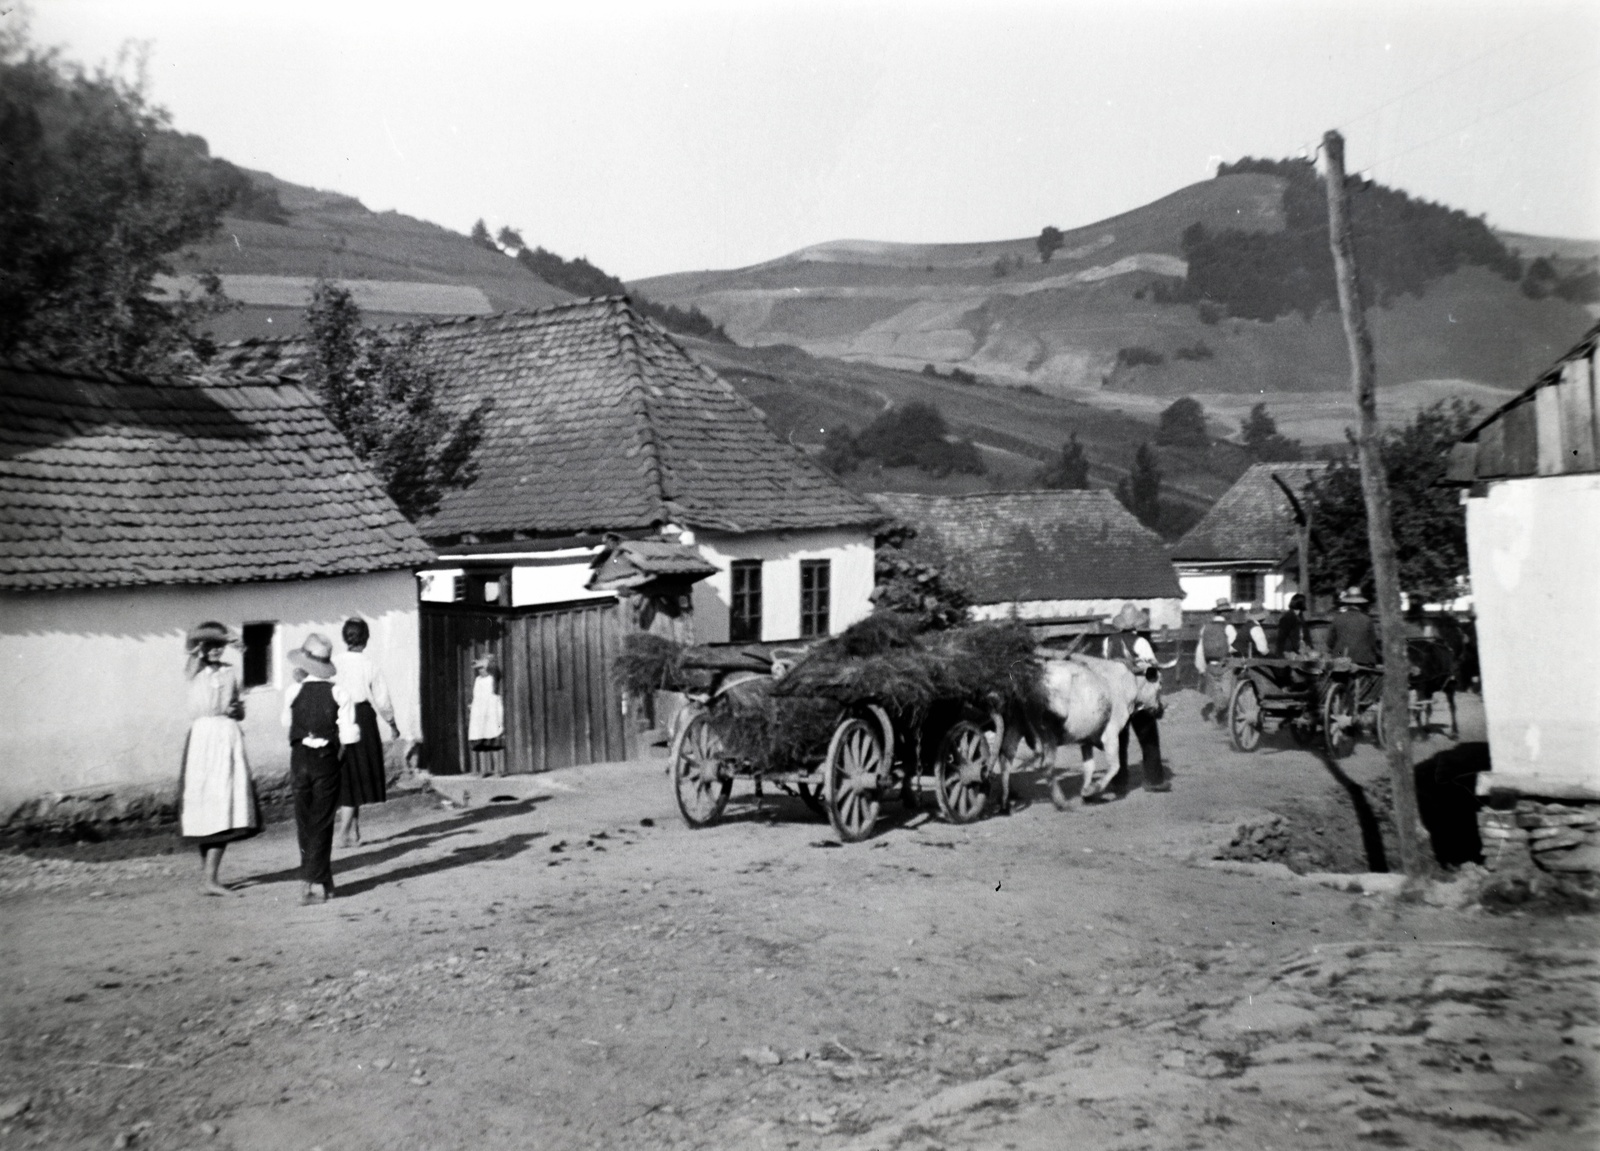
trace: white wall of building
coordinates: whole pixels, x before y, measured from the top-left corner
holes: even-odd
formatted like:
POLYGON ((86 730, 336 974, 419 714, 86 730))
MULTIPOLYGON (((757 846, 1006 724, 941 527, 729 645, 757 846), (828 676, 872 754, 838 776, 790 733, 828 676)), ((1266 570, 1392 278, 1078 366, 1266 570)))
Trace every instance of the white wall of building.
MULTIPOLYGON (((245 692, 246 753, 258 778, 274 779, 288 770, 288 741, 280 722, 283 690, 289 682, 285 653, 314 631, 326 635, 340 652, 343 620, 359 613, 372 630, 368 653, 379 662, 391 690, 403 737, 420 736, 418 619, 415 580, 409 570, 348 577, 224 586, 157 587, 0 596, 0 823, 19 805, 46 794, 176 787, 187 728, 184 636, 190 627, 214 619, 237 630, 245 623, 276 622, 269 684, 245 692)), ((229 648, 228 659, 237 666, 241 652, 229 648)))
MULTIPOLYGON (((1540 777, 1600 787, 1600 551, 1600 475, 1586 474, 1505 480, 1490 483, 1486 496, 1467 499, 1467 531, 1484 699, 1494 776, 1540 777)), ((1530 779, 1530 791, 1537 794, 1536 779, 1530 779)))
MULTIPOLYGON (((1212 609, 1218 599, 1226 599, 1233 603, 1232 572, 1211 570, 1180 569, 1179 581, 1184 593, 1181 610, 1192 612, 1207 611, 1212 609)), ((1287 608, 1288 600, 1297 590, 1296 581, 1280 571, 1262 573, 1263 605, 1270 610, 1283 610, 1287 608)))
POLYGON ((1028 601, 1012 604, 993 604, 975 605, 971 610, 972 618, 980 621, 1014 619, 1033 620, 1095 616, 1109 619, 1126 603, 1133 603, 1137 608, 1150 610, 1151 628, 1158 631, 1164 628, 1178 629, 1182 626, 1182 609, 1177 598, 1155 598, 1151 599, 1111 599, 1028 601))
POLYGON ((829 616, 830 632, 836 634, 871 613, 870 597, 875 581, 875 556, 871 529, 836 529, 828 530, 728 534, 697 531, 692 538, 702 556, 718 566, 718 572, 694 585, 695 630, 700 643, 728 642, 731 601, 731 563, 736 560, 763 560, 763 640, 779 642, 800 639, 800 561, 830 559, 831 604, 829 616))

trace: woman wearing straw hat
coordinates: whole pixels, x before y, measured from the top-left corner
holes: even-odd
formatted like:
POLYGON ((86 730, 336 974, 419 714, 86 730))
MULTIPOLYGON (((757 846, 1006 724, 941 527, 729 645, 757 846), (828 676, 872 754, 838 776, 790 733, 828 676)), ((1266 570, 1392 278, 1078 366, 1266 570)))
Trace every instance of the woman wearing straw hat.
POLYGON ((337 670, 331 659, 333 645, 326 637, 312 632, 287 658, 304 677, 285 693, 284 715, 291 745, 291 776, 301 862, 302 904, 318 901, 330 899, 335 893, 331 865, 334 825, 340 785, 340 743, 359 743, 360 734, 351 697, 333 682, 337 670))
POLYGON ((186 741, 180 785, 180 835, 186 843, 199 849, 203 870, 202 890, 209 895, 236 894, 217 877, 227 843, 259 834, 261 824, 253 783, 247 762, 239 721, 244 716, 237 671, 222 658, 233 636, 222 623, 207 620, 187 633, 187 707, 192 721, 186 741))

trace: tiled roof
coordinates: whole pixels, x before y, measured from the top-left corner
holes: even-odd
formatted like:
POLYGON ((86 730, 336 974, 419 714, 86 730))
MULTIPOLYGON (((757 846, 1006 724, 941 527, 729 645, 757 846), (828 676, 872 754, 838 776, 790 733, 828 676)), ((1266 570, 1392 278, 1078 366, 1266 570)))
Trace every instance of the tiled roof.
POLYGON ((883 493, 872 497, 883 509, 918 532, 907 548, 911 555, 947 565, 948 572, 981 604, 1050 600, 1177 597, 1183 594, 1162 539, 1139 523, 1110 493, 1099 489, 934 496, 883 493))
MULTIPOLYGON (((499 533, 553 534, 641 528, 665 522, 734 532, 867 525, 882 515, 769 429, 761 413, 620 296, 579 301, 543 309, 408 326, 421 334, 420 357, 439 374, 446 406, 460 414, 485 405, 485 436, 477 452, 478 477, 468 489, 446 493, 436 514, 418 525, 426 537, 442 540, 499 533)), ((304 371, 304 342, 247 341, 224 348, 222 357, 240 371, 294 374, 304 371)))
POLYGON ((1272 476, 1278 475, 1300 499, 1309 483, 1327 467, 1326 462, 1255 463, 1208 511, 1204 517, 1180 539, 1171 551, 1175 560, 1251 560, 1278 563, 1297 545, 1292 505, 1272 476))
POLYGON ((203 380, 77 375, 29 365, 0 365, 0 590, 17 591, 279 580, 391 570, 426 562, 433 554, 301 386, 275 379, 203 380))

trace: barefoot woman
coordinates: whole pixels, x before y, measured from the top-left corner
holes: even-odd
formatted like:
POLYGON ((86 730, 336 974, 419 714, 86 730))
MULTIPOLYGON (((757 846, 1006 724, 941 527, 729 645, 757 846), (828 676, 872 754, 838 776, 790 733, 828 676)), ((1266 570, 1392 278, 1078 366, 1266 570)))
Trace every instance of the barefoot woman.
POLYGON ((348 652, 336 658, 338 684, 354 702, 356 722, 360 732, 360 742, 342 747, 336 842, 341 847, 360 845, 359 810, 362 805, 386 802, 386 785, 383 743, 378 724, 380 716, 395 738, 399 735, 392 701, 382 672, 365 651, 370 637, 368 625, 360 617, 352 617, 343 624, 342 637, 348 652))
POLYGON ((180 831, 185 842, 198 848, 203 864, 203 891, 214 896, 234 893, 217 878, 226 843, 256 835, 261 825, 238 720, 244 716, 236 670, 221 658, 231 637, 225 625, 210 620, 191 630, 187 637, 188 712, 192 721, 186 744, 180 790, 180 831))

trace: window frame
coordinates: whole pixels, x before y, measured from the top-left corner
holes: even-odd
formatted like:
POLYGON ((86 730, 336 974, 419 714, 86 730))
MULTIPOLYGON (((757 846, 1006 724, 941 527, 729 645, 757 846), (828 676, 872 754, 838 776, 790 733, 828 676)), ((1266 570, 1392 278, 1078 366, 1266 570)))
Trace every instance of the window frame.
POLYGON ((240 677, 241 690, 271 689, 277 686, 276 671, 278 662, 275 656, 280 625, 278 621, 258 620, 245 622, 240 629, 240 644, 241 654, 240 677), (259 679, 252 679, 252 652, 259 652, 257 659, 264 661, 259 679), (252 630, 259 633, 259 629, 267 629, 265 642, 254 644, 250 642, 252 630))
POLYGON ((1233 572, 1230 579, 1230 601, 1237 604, 1246 604, 1264 601, 1265 573, 1257 572, 1233 572), (1250 595, 1240 595, 1242 580, 1249 580, 1250 595))
POLYGON ((730 565, 729 625, 728 630, 729 642, 740 643, 761 642, 764 622, 763 604, 764 586, 763 571, 764 563, 760 560, 735 560, 730 565))
POLYGON ((831 558, 800 560, 800 639, 826 638, 831 632, 831 558))

